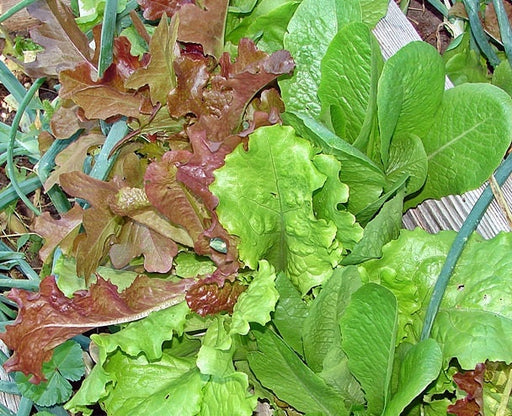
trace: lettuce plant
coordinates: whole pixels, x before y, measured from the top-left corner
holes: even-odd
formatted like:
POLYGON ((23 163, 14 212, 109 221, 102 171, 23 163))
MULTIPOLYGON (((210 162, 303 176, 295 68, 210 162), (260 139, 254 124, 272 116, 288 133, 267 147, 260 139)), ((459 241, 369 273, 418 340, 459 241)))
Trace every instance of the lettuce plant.
MULTIPOLYGON (((14 353, 4 367, 17 373, 18 389, 43 407, 63 403, 68 410, 90 415, 97 404, 109 415, 250 415, 265 401, 279 414, 376 415, 461 414, 476 402, 461 393, 458 371, 470 370, 510 376, 510 298, 507 293, 509 234, 485 242, 475 235, 458 265, 428 340, 419 337, 432 289, 455 234, 400 231, 402 212, 426 199, 464 192, 480 185, 499 164, 512 140, 512 101, 505 92, 491 85, 465 84, 444 92, 444 63, 435 50, 423 42, 410 43, 385 63, 371 29, 386 12, 387 0, 140 1, 139 14, 130 14, 135 30, 148 46, 143 56, 132 54, 131 40, 122 36, 114 38, 112 62, 102 74, 99 70, 100 29, 92 28, 96 51, 67 10, 53 0, 33 4, 29 11, 44 23, 31 34, 45 49, 26 69, 31 74, 58 75, 60 99, 48 131, 56 142, 67 139, 44 183, 45 189, 62 189, 75 203, 57 219, 44 212, 32 226, 46 241, 40 253, 45 264, 38 293, 14 288, 8 296, 18 304, 18 316, 0 336, 14 353), (50 369, 58 370, 65 347, 75 362, 81 352, 66 340, 84 332, 91 337, 87 351, 94 363, 70 401, 66 378, 76 381, 81 371, 62 371, 63 394, 57 395, 50 369)), ((505 389, 493 378, 479 378, 478 411, 492 408, 509 415, 505 389)))

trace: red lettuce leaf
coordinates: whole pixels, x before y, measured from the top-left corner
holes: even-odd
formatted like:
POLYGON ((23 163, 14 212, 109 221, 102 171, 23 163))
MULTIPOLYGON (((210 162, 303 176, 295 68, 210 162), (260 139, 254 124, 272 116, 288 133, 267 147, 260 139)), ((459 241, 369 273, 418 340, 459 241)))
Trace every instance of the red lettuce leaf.
POLYGON ((44 244, 39 253, 40 258, 44 263, 58 245, 61 248, 64 254, 70 254, 72 250, 73 242, 79 231, 79 227, 82 223, 83 215, 83 210, 79 205, 75 205, 72 209, 62 215, 60 219, 53 219, 47 211, 35 219, 34 227, 34 231, 44 239, 44 244))
POLYGON ((107 69, 101 79, 97 79, 97 73, 96 69, 83 62, 70 69, 60 72, 59 77, 62 87, 58 94, 64 99, 71 99, 83 109, 85 116, 89 119, 107 119, 111 117, 120 115, 137 118, 141 114, 152 114, 153 108, 149 95, 148 89, 130 90, 125 88, 124 83, 135 71, 146 64, 145 60, 140 61, 130 54, 130 44, 127 38, 122 37, 115 39, 114 48, 114 61, 107 69))
POLYGON ((178 39, 182 42, 198 44, 202 45, 204 52, 217 58, 221 55, 224 43, 224 31, 229 0, 204 0, 202 8, 193 3, 183 4, 178 11, 179 21, 178 39))
POLYGON ((193 113, 198 119, 190 128, 197 132, 205 131, 209 141, 216 142, 223 141, 226 137, 239 132, 242 122, 242 117, 247 106, 252 99, 261 89, 274 80, 280 75, 290 73, 294 67, 294 63, 289 53, 283 50, 275 52, 270 56, 264 52, 257 50, 253 42, 249 39, 241 39, 238 48, 238 58, 232 64, 228 53, 224 53, 219 61, 221 72, 217 75, 211 74, 209 69, 210 63, 207 59, 199 60, 187 55, 183 55, 175 60, 175 70, 177 78, 177 87, 168 95, 168 107, 172 117, 179 118, 193 113))
POLYGON ((72 196, 85 199, 90 203, 91 207, 83 211, 83 218, 84 234, 80 234, 75 240, 77 264, 77 274, 87 280, 95 271, 109 250, 109 244, 120 231, 123 224, 123 218, 112 212, 108 202, 118 191, 122 185, 113 181, 106 182, 95 179, 81 172, 63 173, 60 177, 60 182, 63 189, 72 196))
POLYGON ((156 20, 161 18, 164 13, 168 16, 173 16, 180 9, 182 5, 187 4, 195 4, 194 0, 138 0, 138 3, 144 11, 143 14, 144 18, 148 20, 156 20))
POLYGON ((31 16, 41 21, 43 23, 30 30, 31 39, 44 48, 43 52, 38 53, 35 62, 24 64, 24 68, 28 75, 34 78, 45 76, 55 77, 61 70, 73 68, 77 64, 82 63, 93 68, 95 67, 93 52, 90 48, 88 39, 75 22, 73 14, 69 8, 58 0, 49 0, 45 1, 38 1, 28 6, 27 10, 31 16))
POLYGON ((182 301, 186 290, 194 283, 194 279, 185 279, 177 283, 160 279, 153 279, 140 275, 123 293, 118 293, 116 286, 100 277, 87 291, 77 291, 72 298, 68 298, 58 289, 53 275, 43 279, 40 285, 40 292, 36 293, 17 289, 12 289, 7 296, 19 305, 19 313, 13 324, 6 326, 6 332, 0 334, 0 339, 15 353, 3 364, 6 371, 21 371, 27 375, 32 375, 31 382, 38 383, 45 379, 42 370, 43 363, 51 358, 53 349, 71 337, 98 327, 139 320, 154 311, 164 309, 182 301))
POLYGON ((485 364, 481 363, 476 366, 475 370, 467 371, 463 373, 456 373, 453 377, 454 381, 461 390, 467 392, 467 396, 462 399, 459 399, 454 405, 450 405, 447 409, 448 413, 458 416, 478 416, 484 414, 483 397, 483 392, 485 369, 485 364))
POLYGON ((236 302, 240 294, 246 290, 247 286, 242 285, 237 281, 225 281, 221 288, 216 282, 211 279, 204 279, 198 282, 187 291, 186 298, 188 304, 190 308, 202 316, 223 312, 227 312, 231 313, 236 302))

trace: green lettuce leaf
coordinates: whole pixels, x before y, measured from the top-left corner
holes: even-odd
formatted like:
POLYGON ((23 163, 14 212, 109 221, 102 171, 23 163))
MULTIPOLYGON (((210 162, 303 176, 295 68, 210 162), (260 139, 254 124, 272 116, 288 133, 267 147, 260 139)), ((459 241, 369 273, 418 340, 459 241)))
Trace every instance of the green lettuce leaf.
POLYGON ((376 115, 375 107, 376 87, 382 65, 382 57, 380 49, 368 26, 362 23, 352 23, 343 27, 331 41, 321 63, 321 76, 318 93, 322 106, 322 112, 330 114, 331 122, 337 135, 350 143, 356 142, 365 123, 370 123, 376 115))
POLYGON ((155 360, 161 357, 162 353, 162 346, 163 342, 171 340, 174 334, 182 335, 187 316, 191 312, 186 302, 182 302, 169 308, 154 312, 144 319, 130 323, 122 330, 112 334, 96 334, 91 336, 91 340, 100 348, 100 362, 104 362, 107 357, 107 355, 119 348, 128 355, 134 357, 143 352, 149 360, 155 360))
POLYGON ((378 213, 365 227, 362 239, 357 243, 350 254, 342 260, 342 264, 346 265, 353 264, 358 264, 370 259, 380 257, 382 253, 382 248, 385 244, 399 236, 402 222, 402 215, 404 192, 403 187, 387 203, 386 201, 378 213))
POLYGON ((306 141, 296 136, 291 127, 272 126, 258 129, 250 136, 248 152, 240 145, 226 158, 225 166, 215 171, 215 181, 209 188, 219 199, 217 210, 220 222, 229 232, 240 238, 238 247, 240 259, 250 268, 255 269, 260 259, 266 259, 279 271, 284 271, 304 295, 311 287, 319 285, 329 277, 339 258, 339 244, 332 244, 337 230, 334 223, 316 219, 313 212, 312 194, 324 184, 326 178, 315 167, 312 161, 313 147, 306 141))
POLYGON ((314 210, 318 218, 333 221, 337 228, 336 237, 345 249, 352 250, 354 246, 359 242, 363 235, 363 228, 356 221, 356 217, 345 208, 340 208, 342 205, 347 203, 349 198, 349 190, 348 186, 340 181, 340 176, 341 164, 335 157, 322 154, 316 156, 313 161, 317 169, 327 178, 323 187, 314 194, 313 199, 314 210))
POLYGON ((303 300, 301 295, 284 273, 279 273, 275 282, 279 295, 272 321, 281 336, 288 345, 298 354, 303 355, 302 330, 305 320, 308 315, 309 309, 307 305, 303 300))
MULTIPOLYGON (((343 7, 338 7, 336 0, 303 0, 290 20, 284 40, 284 46, 293 56, 297 66, 292 77, 280 79, 279 84, 284 102, 288 111, 302 113, 315 117, 319 116, 321 112, 321 105, 316 93, 320 82, 320 64, 329 44, 342 24, 352 20, 343 18, 343 7)), ((350 7, 345 9, 345 13, 351 13, 358 10, 350 7)))
POLYGON ((273 391, 280 399, 285 401, 296 409, 304 413, 319 414, 327 416, 344 416, 349 414, 337 392, 326 384, 324 380, 318 376, 308 367, 299 358, 280 337, 268 329, 251 331, 258 341, 258 350, 248 354, 248 358, 251 369, 262 384, 273 391))
POLYGON ((347 358, 341 347, 342 340, 339 322, 350 300, 350 296, 362 285, 357 269, 353 267, 337 268, 332 277, 322 286, 322 290, 311 304, 308 315, 304 321, 303 330, 303 340, 305 357, 309 367, 318 374, 331 386, 337 390, 342 398, 350 403, 364 403, 364 396, 359 384, 348 369, 347 358))
POLYGON ((218 380, 214 378, 207 384, 203 390, 203 400, 199 416, 210 416, 227 415, 252 416, 257 404, 257 396, 249 393, 248 388, 249 384, 247 375, 240 372, 235 372, 229 376, 218 380))
POLYGON ((197 365, 202 374, 215 376, 221 378, 231 375, 234 371, 232 360, 234 349, 233 341, 225 327, 227 319, 226 315, 217 315, 207 330, 203 338, 201 347, 198 354, 197 361, 197 365))
POLYGON ((341 334, 339 326, 339 321, 349 303, 351 294, 355 292, 361 285, 361 281, 358 273, 356 267, 348 267, 346 268, 336 269, 333 275, 322 287, 322 289, 311 305, 308 315, 304 322, 303 333, 303 337, 305 357, 309 367, 316 372, 322 371, 324 360, 328 352, 332 349, 341 347, 341 334))
POLYGON ((512 120, 509 115, 512 111, 512 98, 502 90, 489 84, 464 84, 445 91, 441 105, 437 113, 435 122, 422 139, 428 159, 428 171, 425 185, 417 195, 406 203, 406 208, 414 206, 427 198, 438 198, 452 194, 460 194, 480 186, 492 173, 501 161, 510 143, 512 135, 512 120))
POLYGON ((248 288, 239 297, 233 309, 232 319, 230 331, 230 334, 235 334, 246 335, 250 330, 249 322, 254 322, 264 326, 271 318, 270 314, 275 308, 276 303, 279 297, 279 293, 275 286, 275 281, 276 277, 274 269, 266 260, 260 261, 258 270, 248 288))
MULTIPOLYGON (((508 301, 512 296, 512 290, 508 282, 512 260, 509 254, 512 247, 512 233, 503 233, 490 240, 484 240, 476 234, 470 239, 455 268, 434 323, 432 336, 441 347, 445 369, 452 358, 456 358, 463 369, 475 368, 476 364, 487 360, 511 362, 512 358, 510 349, 507 345, 511 343, 512 307, 508 301)), ((447 231, 432 235, 418 229, 414 231, 402 231, 400 238, 385 245, 381 259, 369 261, 360 266, 363 281, 371 281, 379 283, 392 291, 398 299, 399 321, 398 341, 406 339, 410 342, 416 342, 419 338, 426 311, 435 281, 440 272, 456 233, 447 231)))
POLYGON ((387 185, 385 174, 379 166, 358 149, 339 137, 316 119, 306 115, 297 113, 285 113, 282 118, 297 130, 302 137, 307 138, 323 150, 323 153, 335 156, 341 162, 340 179, 349 186, 350 195, 347 207, 352 214, 356 215, 378 199, 387 185))
POLYGON ((434 116, 438 109, 443 96, 444 86, 444 65, 441 57, 435 48, 424 42, 410 42, 385 62, 379 82, 377 100, 379 124, 382 146, 381 150, 384 164, 387 168, 388 156, 391 140, 394 135, 409 134, 414 134, 423 139, 435 120, 434 116))
POLYGON ((343 350, 348 356, 348 367, 360 383, 365 393, 369 415, 380 415, 389 400, 389 393, 395 347, 398 318, 397 300, 391 291, 380 285, 370 283, 363 286, 353 294, 340 323, 343 350))
POLYGON ((226 42, 230 42, 234 45, 238 44, 240 39, 246 37, 253 39, 257 44, 259 49, 268 53, 276 51, 284 48, 283 41, 287 26, 301 0, 263 0, 257 2, 255 1, 245 2, 245 4, 230 2, 225 40, 226 42), (257 3, 256 7, 253 6, 257 3))
POLYGON ((397 390, 393 395, 391 399, 386 406, 383 416, 393 416, 400 415, 407 405, 415 398, 433 381, 437 378, 441 370, 442 362, 442 355, 440 347, 434 339, 427 339, 415 345, 410 348, 401 362, 400 367, 397 390))

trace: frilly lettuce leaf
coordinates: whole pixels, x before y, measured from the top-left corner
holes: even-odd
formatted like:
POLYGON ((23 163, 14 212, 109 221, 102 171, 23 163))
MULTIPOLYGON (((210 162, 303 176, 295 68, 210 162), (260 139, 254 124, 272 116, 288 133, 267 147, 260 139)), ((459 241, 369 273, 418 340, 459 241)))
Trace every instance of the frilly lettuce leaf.
POLYGON ((264 325, 271 320, 270 312, 274 311, 276 303, 279 297, 275 282, 276 276, 274 268, 266 261, 262 260, 259 264, 259 268, 247 290, 240 295, 233 309, 232 322, 230 332, 232 334, 246 335, 250 330, 249 322, 255 322, 264 325))
POLYGON ((249 138, 248 151, 241 145, 227 156, 225 166, 215 172, 215 182, 209 187, 219 200, 217 211, 221 224, 232 234, 240 238, 238 246, 240 258, 249 268, 256 269, 259 259, 266 259, 279 271, 284 271, 304 295, 311 287, 319 285, 329 277, 339 258, 339 244, 333 244, 337 227, 331 222, 316 219, 313 210, 312 193, 324 185, 326 177, 318 171, 312 161, 313 148, 307 141, 296 136, 293 128, 280 126, 259 128, 249 138))

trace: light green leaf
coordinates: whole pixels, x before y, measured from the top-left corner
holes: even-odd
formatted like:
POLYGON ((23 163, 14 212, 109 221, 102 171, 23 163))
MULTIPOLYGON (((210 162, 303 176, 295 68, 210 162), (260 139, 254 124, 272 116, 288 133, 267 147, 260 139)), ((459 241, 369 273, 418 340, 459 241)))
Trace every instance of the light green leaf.
POLYGON ((283 99, 288 112, 304 113, 313 117, 319 117, 321 110, 321 106, 317 94, 318 87, 320 83, 320 63, 325 54, 328 46, 342 24, 348 23, 349 19, 345 17, 344 13, 352 13, 358 9, 351 7, 344 11, 335 0, 303 0, 298 7, 290 21, 284 39, 284 46, 294 58, 296 66, 293 76, 281 79, 279 83, 283 99))
POLYGON ((384 204, 378 214, 366 225, 362 239, 356 245, 348 256, 343 259, 342 264, 346 265, 353 264, 358 264, 370 259, 382 256, 382 247, 391 240, 398 238, 402 223, 402 215, 404 192, 403 186, 402 189, 398 191, 396 195, 384 204))
POLYGON ((376 85, 380 73, 378 64, 373 64, 373 60, 382 62, 381 52, 368 26, 362 23, 352 23, 343 27, 336 35, 330 43, 321 63, 321 76, 318 93, 322 106, 323 113, 329 114, 332 108, 336 108, 336 112, 331 114, 331 120, 334 126, 342 127, 334 130, 337 135, 350 143, 354 143, 360 134, 366 119, 374 116, 373 108, 376 94, 371 85, 376 85))
POLYGON ((27 376, 20 372, 16 373, 14 379, 21 394, 41 406, 48 407, 65 402, 71 397, 72 391, 72 387, 68 380, 77 381, 84 375, 85 369, 80 345, 73 341, 69 340, 55 348, 53 355, 50 361, 43 364, 43 370, 46 380, 38 384, 34 384, 29 381, 31 375, 27 376))
POLYGON ((415 398, 433 381, 437 378, 441 370, 442 362, 442 355, 441 350, 437 342, 432 339, 427 339, 415 345, 409 349, 400 365, 400 369, 397 390, 388 403, 382 416, 393 416, 400 415, 407 405, 415 398))
POLYGON ((82 382, 78 391, 65 405, 65 409, 75 413, 81 412, 85 416, 90 416, 94 410, 86 406, 92 406, 108 395, 107 394, 107 385, 112 381, 108 373, 107 374, 101 365, 95 365, 87 376, 82 382))
POLYGON ((389 2, 385 0, 361 0, 361 5, 363 22, 367 24, 372 28, 386 15, 388 8, 389 2))
POLYGON ((434 116, 439 108, 443 96, 444 86, 444 64, 440 55, 433 47, 426 43, 417 41, 407 44, 385 62, 378 87, 377 101, 379 125, 381 136, 381 145, 382 159, 386 167, 388 163, 388 152, 393 135, 413 134, 423 139, 435 120, 434 116))
POLYGON ((313 118, 306 115, 285 113, 283 118, 297 129, 303 137, 307 138, 322 149, 324 153, 335 156, 341 163, 340 180, 349 186, 349 191, 350 195, 348 203, 348 209, 351 213, 356 214, 361 211, 380 197, 386 184, 385 176, 381 169, 370 159, 366 155, 356 148, 340 138, 326 127, 313 118))
POLYGON ((260 261, 258 270, 255 274, 253 279, 246 291, 240 295, 233 309, 232 320, 230 334, 235 334, 246 335, 250 330, 249 322, 255 322, 264 325, 271 320, 270 314, 275 308, 276 303, 279 297, 279 294, 275 286, 275 281, 276 277, 274 269, 266 260, 260 261))
POLYGON ((489 84, 463 84, 446 91, 434 123, 428 133, 422 138, 428 160, 428 172, 426 182, 420 193, 406 204, 407 208, 415 205, 428 198, 438 198, 452 194, 460 194, 480 186, 492 173, 501 161, 510 143, 512 135, 512 99, 502 90, 489 84))
POLYGON ((350 372, 347 365, 347 358, 341 348, 342 339, 339 324, 340 319, 343 314, 352 294, 361 286, 361 281, 356 267, 346 267, 344 268, 336 269, 332 277, 323 285, 322 289, 311 305, 309 314, 304 323, 303 334, 304 349, 306 361, 308 366, 339 392, 340 396, 347 402, 364 403, 364 397, 359 384, 350 372))
POLYGON ((211 274, 215 271, 216 267, 214 263, 210 259, 206 257, 200 257, 194 253, 188 252, 181 252, 174 258, 175 265, 176 275, 183 278, 194 277, 201 275, 211 274))
POLYGON ((219 379, 214 377, 208 382, 203 390, 203 402, 199 416, 217 416, 221 415, 240 416, 251 416, 257 405, 257 396, 249 393, 249 386, 247 374, 236 372, 227 377, 219 379))
POLYGON ((119 348, 127 354, 134 357, 140 354, 141 352, 147 356, 149 360, 155 360, 161 357, 162 353, 162 346, 163 342, 173 339, 174 332, 181 336, 186 320, 186 318, 190 311, 186 302, 182 302, 174 306, 160 311, 153 312, 147 317, 141 320, 129 324, 122 330, 113 334, 95 334, 90 337, 100 349, 100 363, 104 362, 108 354, 119 348))
POLYGON ((501 88, 507 92, 512 97, 512 67, 508 60, 503 60, 495 69, 493 74, 492 81, 493 85, 495 85, 501 88))
POLYGON ((366 394, 368 415, 380 415, 388 402, 396 338, 398 312, 397 301, 392 292, 382 286, 370 283, 363 286, 352 295, 351 301, 341 319, 340 324, 342 336, 342 347, 349 359, 348 366, 352 373, 360 383, 366 394))
POLYGON ((326 178, 312 164, 313 148, 307 141, 296 136, 293 129, 276 125, 257 129, 250 137, 248 152, 240 145, 226 158, 225 166, 215 172, 215 181, 209 188, 219 199, 217 211, 221 224, 232 234, 241 238, 238 246, 240 259, 250 268, 255 269, 260 259, 266 259, 279 271, 284 271, 303 294, 329 277, 339 257, 339 253, 332 246, 336 231, 334 224, 314 218, 312 206, 312 193, 322 186, 326 178))
POLYGON ((442 308, 438 313, 432 329, 432 337, 438 341, 442 348, 445 366, 451 357, 456 357, 461 367, 467 370, 474 369, 476 364, 487 361, 497 361, 512 362, 512 351, 510 347, 512 340, 512 319, 503 317, 498 314, 475 310, 458 310, 454 308, 446 309, 442 308))
POLYGON ((233 342, 225 327, 226 321, 226 316, 219 315, 215 317, 212 323, 208 328, 204 336, 202 344, 197 357, 197 366, 203 375, 212 375, 221 378, 232 374, 234 370, 232 359, 234 348, 233 342))
POLYGON ((395 183, 401 180, 404 176, 408 177, 406 189, 406 195, 412 194, 420 189, 425 182, 427 174, 428 164, 427 156, 422 142, 420 138, 412 134, 403 134, 394 136, 391 142, 389 153, 388 165, 386 171, 387 178, 390 183, 395 183))
POLYGON ((202 391, 208 380, 208 376, 202 375, 195 365, 195 359, 176 358, 164 353, 159 360, 149 362, 143 354, 135 358, 128 357, 118 350, 109 359, 105 366, 106 372, 110 374, 115 384, 108 387, 109 394, 103 401, 104 408, 109 416, 148 416, 193 416, 199 414, 203 395, 202 391))
POLYGON ((326 416, 344 416, 349 414, 337 392, 328 386, 325 382, 303 363, 297 355, 276 335, 270 329, 263 329, 259 331, 253 331, 252 334, 256 337, 258 344, 258 351, 249 353, 248 358, 251 369, 263 386, 270 389, 280 398, 298 410, 305 413, 317 413, 326 416))
POLYGON ((433 236, 418 228, 414 231, 402 230, 399 238, 385 245, 382 250, 382 257, 377 260, 371 260, 361 265, 360 270, 363 282, 373 282, 381 284, 391 290, 398 299, 399 315, 398 319, 399 325, 397 340, 407 340, 412 343, 419 341, 424 315, 431 290, 434 285, 455 235, 453 232, 442 232, 433 236))
POLYGON ((293 285, 283 272, 278 274, 276 281, 276 288, 279 294, 279 299, 276 306, 272 321, 281 336, 288 345, 299 354, 303 356, 302 333, 302 329, 309 310, 300 293, 293 285))
POLYGON ((247 37, 256 41, 259 49, 269 53, 276 51, 283 48, 283 39, 289 22, 301 0, 261 0, 250 14, 241 18, 228 15, 228 22, 225 40, 236 45, 241 38, 247 37))
POLYGON ((306 361, 308 365, 313 371, 318 372, 322 371, 325 357, 328 352, 332 349, 341 346, 341 335, 339 325, 339 321, 344 312, 346 307, 350 300, 350 296, 361 286, 361 282, 358 271, 355 267, 337 268, 333 275, 323 286, 319 294, 311 304, 309 314, 304 322, 303 335, 304 349, 306 361))
MULTIPOLYGON (((445 364, 454 356, 465 369, 474 368, 477 363, 489 360, 511 362, 510 342, 512 333, 509 329, 512 323, 512 307, 509 301, 512 297, 512 290, 509 281, 512 259, 509 254, 512 249, 512 233, 503 233, 490 240, 484 240, 476 234, 470 239, 455 268, 443 298, 438 315, 434 322, 435 332, 432 336, 440 344, 445 364)), ((382 259, 367 262, 359 267, 363 280, 377 282, 390 289, 398 299, 399 311, 399 339, 407 338, 409 342, 416 342, 419 338, 429 299, 436 279, 439 274, 456 233, 446 231, 433 236, 419 229, 413 231, 402 231, 400 238, 384 246, 382 259)))
POLYGON ((327 177, 326 181, 323 187, 314 194, 313 200, 314 210, 318 218, 334 222, 337 228, 336 239, 341 242, 343 249, 352 250, 355 244, 362 238, 363 230, 361 226, 357 223, 355 218, 348 210, 339 208, 340 205, 347 203, 349 196, 349 187, 340 181, 340 174, 341 164, 335 157, 323 154, 316 156, 313 161, 317 169, 327 177))

